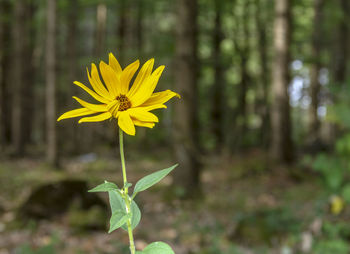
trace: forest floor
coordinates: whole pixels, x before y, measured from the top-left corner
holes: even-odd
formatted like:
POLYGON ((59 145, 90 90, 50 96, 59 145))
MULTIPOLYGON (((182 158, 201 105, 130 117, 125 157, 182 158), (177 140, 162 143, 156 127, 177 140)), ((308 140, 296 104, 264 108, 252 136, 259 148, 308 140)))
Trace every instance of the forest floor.
MULTIPOLYGON (((285 168, 269 165, 262 151, 250 151, 244 155, 215 157, 210 155, 203 163, 202 188, 203 196, 193 201, 182 201, 168 191, 172 180, 171 176, 166 178, 156 186, 138 196, 137 200, 142 212, 141 223, 135 231, 136 247, 141 250, 148 243, 159 240, 169 243, 177 254, 214 254, 313 253, 317 254, 340 253, 349 253, 350 225, 350 217, 347 210, 340 216, 331 215, 328 210, 329 193, 324 191, 319 177, 308 169, 299 167, 285 168)), ((64 179, 78 179, 87 181, 91 188, 107 179, 120 185, 120 161, 91 154, 64 160, 61 171, 51 169, 38 159, 2 160, 0 164, 0 254, 15 253, 23 254, 30 253, 52 254, 59 253, 128 253, 128 235, 121 229, 107 235, 106 229, 91 229, 85 225, 90 211, 76 211, 72 209, 62 215, 49 219, 22 222, 18 214, 24 202, 35 188, 45 183, 55 182, 64 179)), ((143 157, 131 156, 127 161, 129 183, 133 183, 152 170, 162 169, 171 165, 171 161, 161 154, 156 157, 143 157)), ((98 219, 93 213, 92 218, 101 221, 103 227, 108 224, 108 218, 104 216, 98 219)), ((101 193, 100 197, 107 201, 107 195, 101 193)))

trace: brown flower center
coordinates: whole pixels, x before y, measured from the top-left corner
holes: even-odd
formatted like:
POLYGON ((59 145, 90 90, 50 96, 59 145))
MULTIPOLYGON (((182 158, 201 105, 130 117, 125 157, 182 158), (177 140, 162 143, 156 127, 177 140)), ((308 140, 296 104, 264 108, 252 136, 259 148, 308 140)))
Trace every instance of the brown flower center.
POLYGON ((124 111, 130 108, 131 108, 131 104, 130 100, 124 95, 122 94, 118 96, 117 95, 116 100, 118 100, 120 102, 119 111, 124 111))

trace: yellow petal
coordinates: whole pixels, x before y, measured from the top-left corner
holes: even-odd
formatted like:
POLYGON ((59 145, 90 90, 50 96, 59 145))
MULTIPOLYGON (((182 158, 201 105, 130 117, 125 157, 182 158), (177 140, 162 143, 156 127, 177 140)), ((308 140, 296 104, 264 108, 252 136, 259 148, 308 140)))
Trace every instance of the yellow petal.
POLYGON ((120 102, 116 100, 114 101, 113 101, 107 105, 107 110, 116 118, 117 118, 119 106, 120 106, 120 102))
POLYGON ((126 134, 134 136, 135 134, 135 127, 133 122, 130 117, 129 113, 126 111, 122 111, 119 113, 118 120, 118 124, 119 126, 126 134))
POLYGON ((110 53, 109 56, 109 66, 111 66, 114 71, 119 75, 122 73, 122 69, 119 63, 112 53, 110 53))
POLYGON ((87 67, 87 73, 89 81, 93 88, 97 93, 103 97, 108 99, 111 100, 113 99, 105 87, 102 83, 99 76, 97 68, 95 64, 91 64, 91 77, 87 67))
POLYGON ((156 104, 162 104, 166 102, 172 98, 176 96, 176 97, 181 98, 180 95, 170 90, 164 90, 166 91, 159 92, 152 94, 152 96, 141 105, 144 106, 148 106, 156 104))
POLYGON ((157 116, 152 113, 149 112, 142 108, 132 108, 127 110, 131 117, 140 121, 149 122, 157 122, 159 121, 157 116))
POLYGON ((165 108, 167 108, 167 106, 163 104, 156 104, 148 106, 143 106, 143 105, 138 108, 143 108, 144 110, 149 111, 156 109, 165 108))
POLYGON ((110 112, 106 112, 95 116, 89 117, 85 117, 81 119, 80 119, 78 123, 89 122, 97 122, 104 121, 112 117, 111 113, 110 112))
POLYGON ((80 87, 88 93, 95 99, 98 101, 102 102, 103 103, 107 103, 111 100, 109 100, 99 95, 81 83, 77 81, 74 81, 73 83, 78 86, 80 87))
POLYGON ((102 61, 101 60, 99 68, 100 67, 101 74, 105 83, 107 87, 109 92, 113 98, 117 97, 120 93, 120 82, 119 78, 114 70, 108 65, 102 61))
POLYGON ((75 96, 72 97, 80 104, 84 107, 92 111, 97 112, 106 112, 107 110, 106 105, 104 104, 93 104, 86 102, 75 96))
POLYGON ((142 83, 149 77, 152 72, 153 67, 154 63, 154 59, 152 58, 145 63, 140 70, 128 94, 129 99, 131 97, 132 97, 139 88, 142 83))
POLYGON ((137 126, 151 128, 153 128, 155 125, 155 123, 151 122, 143 122, 136 119, 132 119, 132 120, 136 127, 137 126))
POLYGON ((141 84, 133 96, 128 96, 131 101, 131 102, 134 108, 140 105, 150 98, 154 90, 163 71, 165 67, 166 66, 160 66, 154 71, 150 77, 141 84))
POLYGON ((60 116, 57 120, 58 121, 69 118, 72 118, 82 116, 88 115, 96 113, 96 112, 90 110, 86 108, 78 108, 80 109, 76 109, 66 112, 60 116))
POLYGON ((139 60, 136 61, 126 67, 122 72, 121 77, 120 75, 121 89, 121 94, 122 94, 126 95, 129 89, 129 84, 132 78, 136 72, 139 67, 140 63, 139 60))

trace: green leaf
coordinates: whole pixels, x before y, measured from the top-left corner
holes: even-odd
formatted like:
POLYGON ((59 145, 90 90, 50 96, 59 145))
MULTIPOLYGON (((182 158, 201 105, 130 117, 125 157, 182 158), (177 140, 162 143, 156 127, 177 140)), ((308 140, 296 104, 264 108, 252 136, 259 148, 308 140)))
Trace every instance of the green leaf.
MULTIPOLYGON (((131 221, 132 229, 136 228, 139 223, 141 219, 141 212, 138 206, 134 200, 132 200, 131 205, 132 218, 131 221)), ((126 232, 127 231, 127 227, 125 227, 126 232)))
POLYGON ((179 165, 177 164, 174 165, 166 169, 161 170, 144 177, 137 182, 134 189, 134 193, 133 196, 134 196, 139 192, 143 191, 149 188, 154 185, 160 181, 167 175, 175 168, 179 165))
POLYGON ((114 190, 117 190, 118 188, 119 187, 115 184, 110 182, 105 181, 105 183, 101 184, 90 190, 87 192, 106 192, 114 190))
POLYGON ((123 211, 121 210, 117 210, 119 211, 114 212, 111 217, 110 220, 110 228, 108 233, 110 233, 119 228, 126 223, 128 219, 128 215, 123 211))
MULTIPOLYGON (((114 190, 115 191, 109 191, 109 198, 112 214, 117 211, 119 210, 126 211, 126 207, 125 202, 123 198, 120 193, 114 190)), ((140 210, 135 202, 135 201, 132 200, 131 204, 131 208, 132 216, 131 221, 132 229, 134 229, 139 223, 141 218, 141 214, 140 210)), ((127 226, 125 222, 122 226, 122 227, 126 232, 127 230, 127 226)))
POLYGON ((169 245, 163 242, 154 242, 145 247, 142 252, 138 252, 141 254, 175 254, 175 253, 169 245))
POLYGON ((131 187, 133 185, 130 183, 125 183, 124 188, 125 189, 131 187))

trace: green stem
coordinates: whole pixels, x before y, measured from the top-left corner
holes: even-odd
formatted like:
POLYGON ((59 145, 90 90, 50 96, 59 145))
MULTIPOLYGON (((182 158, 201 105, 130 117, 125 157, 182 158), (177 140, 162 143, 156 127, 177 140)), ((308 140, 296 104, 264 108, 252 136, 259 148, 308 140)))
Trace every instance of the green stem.
MULTIPOLYGON (((128 220, 127 223, 128 232, 129 238, 130 250, 131 254, 135 254, 135 246, 134 241, 132 228, 131 221, 132 214, 131 213, 131 208, 130 201, 131 201, 128 196, 128 187, 124 187, 124 198, 126 206, 127 213, 131 215, 128 220)), ((119 131, 119 137, 120 149, 120 153, 122 168, 124 186, 126 186, 127 182, 126 168, 125 165, 124 149, 123 138, 123 132, 120 128, 119 131)))

